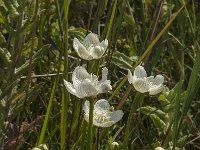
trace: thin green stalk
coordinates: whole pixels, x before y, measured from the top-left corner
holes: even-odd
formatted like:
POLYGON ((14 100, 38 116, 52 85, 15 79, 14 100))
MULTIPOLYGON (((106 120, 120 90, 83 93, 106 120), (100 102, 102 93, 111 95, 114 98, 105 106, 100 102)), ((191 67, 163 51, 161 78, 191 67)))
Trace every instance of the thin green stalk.
POLYGON ((178 132, 178 124, 179 118, 180 102, 182 89, 182 85, 183 81, 181 81, 178 83, 176 96, 175 100, 177 101, 175 101, 174 116, 173 120, 174 120, 173 124, 173 128, 172 139, 173 145, 172 150, 176 149, 175 148, 178 137, 177 138, 178 132))
POLYGON ((118 104, 116 108, 117 110, 121 109, 125 102, 129 94, 133 87, 134 86, 130 85, 129 86, 122 98, 118 104))
POLYGON ((131 109, 129 113, 128 119, 126 123, 125 133, 124 138, 124 147, 127 148, 128 143, 129 139, 128 141, 129 137, 128 139, 130 132, 130 128, 131 122, 133 118, 133 115, 136 110, 139 103, 144 97, 144 95, 139 93, 137 93, 135 97, 133 102, 132 103, 131 109))
POLYGON ((109 22, 107 31, 106 36, 107 40, 109 38, 110 32, 112 27, 115 14, 117 5, 117 0, 115 0, 114 3, 111 15, 110 17, 110 21, 109 22))
POLYGON ((85 149, 86 136, 86 132, 85 131, 87 130, 87 126, 86 121, 83 121, 82 129, 81 134, 83 134, 82 138, 81 139, 81 150, 85 149))
POLYGON ((92 25, 91 30, 93 33, 98 33, 98 26, 100 18, 103 14, 105 9, 106 9, 107 1, 108 0, 98 0, 98 5, 94 20, 92 25))
MULTIPOLYGON (((69 65, 68 60, 68 14, 70 1, 68 0, 64 0, 64 19, 63 23, 64 31, 64 39, 63 43, 64 57, 64 67, 63 78, 66 80, 68 80, 69 65)), ((61 130, 60 137, 61 135, 60 143, 61 149, 65 150, 66 149, 65 146, 66 133, 67 123, 67 113, 69 101, 69 94, 65 87, 63 87, 63 95, 62 99, 61 114, 61 121, 60 132, 61 130)))
MULTIPOLYGON (((135 67, 139 65, 142 61, 151 51, 154 46, 159 40, 162 36, 167 30, 179 14, 183 9, 185 7, 185 3, 173 16, 165 26, 162 30, 156 37, 152 42, 147 48, 143 54, 138 60, 135 64, 131 69, 132 72, 135 68, 135 67)), ((108 100, 110 101, 118 92, 125 83, 127 81, 127 77, 124 77, 123 79, 117 87, 109 98, 108 100)))
MULTIPOLYGON (((50 97, 46 113, 44 121, 42 128, 42 129, 39 139, 38 145, 42 144, 43 143, 45 139, 45 135, 47 128, 48 121, 50 116, 51 109, 53 104, 53 101, 55 94, 58 84, 60 73, 61 66, 62 62, 62 58, 63 52, 62 50, 59 55, 58 61, 59 59, 58 65, 58 69, 56 75, 56 80, 55 78, 53 86, 52 88, 50 97)), ((63 32, 63 29, 61 23, 60 12, 59 8, 58 1, 56 1, 57 11, 59 25, 61 36, 63 32)))
MULTIPOLYGON (((45 134, 47 130, 47 126, 51 111, 51 109, 53 104, 53 100, 55 95, 56 89, 58 84, 59 76, 60 69, 59 70, 58 68, 58 72, 55 80, 53 85, 50 97, 47 109, 44 121, 42 128, 42 129, 39 139, 38 145, 42 144, 43 143, 45 138, 45 134)), ((59 64, 59 69, 60 67, 60 66, 59 64)))
POLYGON ((92 99, 91 98, 90 103, 89 118, 88 134, 87 145, 86 149, 88 150, 92 150, 93 142, 93 135, 92 131, 93 123, 93 116, 94 104, 94 100, 92 99))

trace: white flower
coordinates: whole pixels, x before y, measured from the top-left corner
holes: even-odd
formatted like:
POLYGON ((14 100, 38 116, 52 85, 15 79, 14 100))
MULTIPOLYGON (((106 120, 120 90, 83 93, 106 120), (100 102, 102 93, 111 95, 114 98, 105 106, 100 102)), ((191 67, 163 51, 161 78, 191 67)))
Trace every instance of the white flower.
POLYGON ((128 72, 128 80, 130 84, 132 83, 135 89, 140 92, 142 93, 149 92, 150 95, 155 95, 159 93, 163 90, 164 86, 163 87, 164 77, 161 75, 157 75, 154 79, 154 76, 147 77, 147 75, 145 69, 141 66, 140 65, 136 67, 134 71, 134 75, 133 76, 131 72, 130 71, 129 69, 128 72))
POLYGON ((39 146, 32 149, 33 150, 48 150, 48 146, 47 148, 46 144, 40 144, 39 146))
POLYGON ((95 96, 99 94, 100 93, 104 93, 110 91, 108 90, 112 90, 112 86, 110 84, 110 80, 107 80, 108 69, 105 66, 102 70, 102 78, 99 82, 98 79, 98 77, 96 75, 90 74, 87 72, 85 68, 79 66, 74 69, 72 76, 72 80, 73 84, 65 80, 64 79, 64 84, 69 92, 74 95, 78 97, 78 98, 82 98, 86 97, 95 96))
POLYGON ((119 143, 117 142, 112 142, 112 146, 115 147, 119 147, 119 143))
POLYGON ((157 147, 153 150, 166 150, 161 147, 157 147))
POLYGON ((77 38, 74 38, 73 45, 73 46, 75 50, 81 58, 87 60, 98 59, 102 57, 105 52, 108 45, 108 40, 106 39, 104 40, 100 43, 97 35, 93 33, 89 33, 85 38, 83 41, 84 42, 80 42, 77 38))
MULTIPOLYGON (((115 123, 122 119, 124 113, 123 112, 122 110, 110 111, 110 106, 107 100, 103 99, 100 100, 99 100, 94 104, 93 121, 93 125, 100 127, 109 127, 113 125, 115 123)), ((90 105, 89 101, 86 101, 83 109, 85 114, 84 115, 85 120, 88 122, 89 122, 89 115, 90 105)))

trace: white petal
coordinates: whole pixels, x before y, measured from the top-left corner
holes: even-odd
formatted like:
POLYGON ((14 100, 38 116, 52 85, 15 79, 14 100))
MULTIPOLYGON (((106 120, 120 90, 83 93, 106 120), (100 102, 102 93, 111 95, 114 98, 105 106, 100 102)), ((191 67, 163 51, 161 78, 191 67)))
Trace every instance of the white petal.
POLYGON ((64 84, 66 88, 68 91, 69 92, 74 95, 76 95, 76 91, 73 85, 69 82, 65 80, 64 79, 64 84))
POLYGON ((98 94, 94 84, 88 79, 85 79, 84 81, 77 85, 76 90, 77 97, 82 98, 86 97, 95 96, 98 94))
MULTIPOLYGON (((87 120, 85 121, 89 123, 89 114, 84 114, 84 119, 87 120)), ((93 119, 93 123, 94 125, 94 121, 93 119)))
POLYGON ((105 113, 110 111, 110 105, 107 100, 103 99, 101 99, 97 101, 94 106, 94 112, 97 113, 105 113))
POLYGON ((86 45, 91 45, 92 44, 94 46, 101 44, 100 43, 97 35, 93 33, 89 33, 85 38, 83 43, 86 45))
POLYGON ((73 46, 75 50, 82 59, 84 59, 88 60, 92 59, 92 58, 89 53, 89 52, 83 44, 81 44, 77 38, 74 38, 73 45, 73 46))
POLYGON ((77 66, 73 72, 72 77, 73 84, 75 88, 76 88, 78 84, 80 84, 83 80, 88 79, 90 79, 90 75, 84 67, 78 66, 78 68, 77 66))
POLYGON ((90 81, 94 83, 98 82, 98 77, 96 75, 92 74, 91 75, 90 80, 92 80, 90 81))
POLYGON ((163 85, 159 86, 150 87, 149 92, 150 95, 155 95, 163 91, 164 87, 163 85))
POLYGON ((134 77, 133 77, 131 72, 128 68, 128 73, 127 77, 130 84, 133 83, 134 79, 134 77))
POLYGON ((122 118, 124 114, 122 110, 117 110, 113 112, 111 112, 108 114, 110 117, 110 121, 113 121, 115 123, 122 119, 122 118))
POLYGON ((85 101, 83 108, 85 115, 88 115, 89 116, 90 102, 89 101, 85 101))
POLYGON ((149 76, 148 78, 147 76, 147 81, 151 84, 154 80, 154 76, 149 76))
POLYGON ((107 81, 101 82, 101 83, 99 82, 98 85, 96 85, 96 89, 97 89, 98 93, 105 93, 109 91, 112 90, 112 86, 110 85, 110 80, 106 80, 107 81), (100 84, 99 83, 100 83, 100 84))
POLYGON ((107 39, 103 40, 100 44, 100 46, 104 48, 104 50, 106 50, 108 45, 108 40, 107 39))
POLYGON ((112 121, 108 121, 101 123, 103 122, 98 122, 95 120, 93 120, 93 125, 100 127, 109 127, 111 126, 116 122, 112 121))
POLYGON ((89 50, 90 55, 94 58, 92 59, 97 59, 101 57, 102 57, 103 53, 104 55, 104 50, 99 46, 94 46, 96 47, 91 47, 89 50))
POLYGON ((161 75, 157 75, 152 81, 151 79, 151 84, 152 86, 157 85, 157 86, 162 85, 164 81, 164 77, 161 75))
POLYGON ((133 85, 136 90, 142 93, 148 92, 149 88, 149 84, 147 80, 145 79, 136 79, 135 81, 134 79, 133 85))
POLYGON ((139 66, 136 67, 134 71, 134 76, 138 78, 142 78, 147 77, 146 71, 145 71, 144 67, 139 65, 139 66))
POLYGON ((107 80, 108 70, 105 66, 103 69, 102 67, 102 80, 100 81, 104 81, 107 80))

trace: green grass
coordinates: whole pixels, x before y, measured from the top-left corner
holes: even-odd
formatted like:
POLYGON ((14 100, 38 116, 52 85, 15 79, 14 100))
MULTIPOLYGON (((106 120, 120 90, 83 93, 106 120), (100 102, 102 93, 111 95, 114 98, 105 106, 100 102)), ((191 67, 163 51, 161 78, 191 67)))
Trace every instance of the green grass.
POLYGON ((199 45, 200 3, 194 0, 188 1, 181 0, 177 1, 165 1, 145 0, 141 1, 121 0, 57 0, 53 1, 37 0, 26 1, 18 0, 0 0, 0 138, 0 149, 30 149, 41 144, 47 144, 50 149, 98 149, 136 149, 154 150, 157 146, 168 150, 173 149, 200 149, 200 140, 199 136, 200 120, 199 106, 200 102, 199 88, 200 84, 200 49, 199 45), (85 100, 91 100, 88 98, 81 100, 68 93, 63 84, 63 79, 71 82, 71 76, 75 66, 84 65, 92 73, 97 74, 101 79, 101 68, 105 66, 109 69, 108 78, 111 82, 113 91, 97 96, 97 100, 103 98, 109 100, 110 105, 117 109, 122 109, 124 113, 123 119, 107 129, 92 126, 91 116, 89 125, 84 119, 84 113, 82 109, 85 100), (151 96, 147 93, 141 94, 135 91, 134 87, 127 82, 127 68, 132 70, 143 61, 148 75, 162 74, 165 78, 165 91, 155 96, 151 96), (106 53, 101 59, 89 61, 81 60, 73 48, 73 38, 83 39, 90 31, 98 34, 101 40, 108 39, 109 43, 106 53), (119 147, 113 147, 112 142, 119 142, 119 147), (138 56, 138 60, 134 60, 134 56, 138 56))

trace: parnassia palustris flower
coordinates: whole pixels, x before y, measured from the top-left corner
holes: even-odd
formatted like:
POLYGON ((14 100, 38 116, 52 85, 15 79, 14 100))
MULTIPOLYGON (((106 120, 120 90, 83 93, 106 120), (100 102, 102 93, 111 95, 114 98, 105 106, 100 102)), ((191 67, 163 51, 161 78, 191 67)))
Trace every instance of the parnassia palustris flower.
POLYGON ((92 97, 94 97, 101 93, 105 93, 112 89, 112 87, 110 84, 110 80, 107 80, 108 69, 106 67, 102 68, 102 78, 99 82, 97 76, 93 74, 89 74, 85 68, 80 66, 77 66, 73 72, 72 77, 72 83, 68 82, 69 81, 64 80, 64 84, 69 92, 79 98, 92 97))

